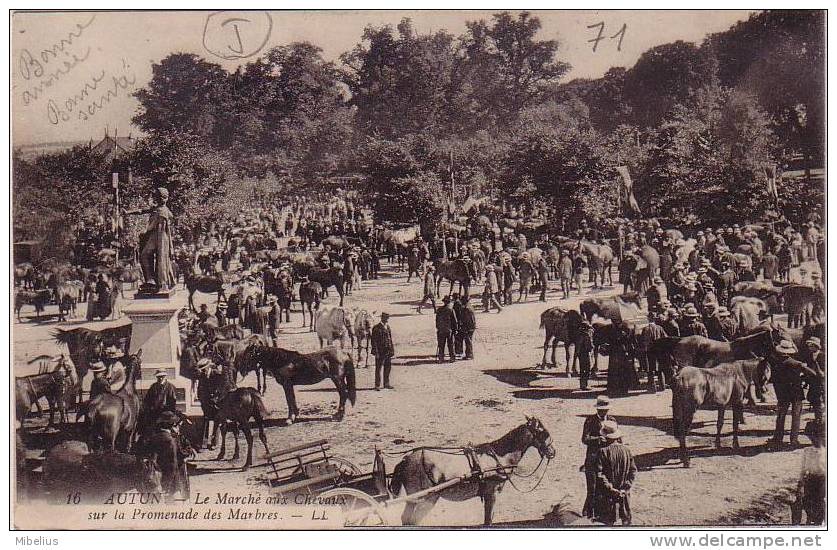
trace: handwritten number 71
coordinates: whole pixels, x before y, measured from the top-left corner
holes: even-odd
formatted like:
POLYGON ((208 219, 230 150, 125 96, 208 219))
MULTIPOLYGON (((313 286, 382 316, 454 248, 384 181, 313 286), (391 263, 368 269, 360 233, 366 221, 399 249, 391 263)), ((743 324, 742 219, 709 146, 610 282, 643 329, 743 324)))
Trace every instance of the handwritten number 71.
MULTIPOLYGON (((589 29, 593 29, 598 28, 598 32, 596 37, 587 41, 593 43, 592 51, 596 52, 599 42, 605 39, 604 32, 605 26, 605 22, 600 22, 586 27, 589 29)), ((612 40, 618 38, 617 51, 621 51, 621 47, 627 28, 626 22, 617 33, 609 37, 612 40)))

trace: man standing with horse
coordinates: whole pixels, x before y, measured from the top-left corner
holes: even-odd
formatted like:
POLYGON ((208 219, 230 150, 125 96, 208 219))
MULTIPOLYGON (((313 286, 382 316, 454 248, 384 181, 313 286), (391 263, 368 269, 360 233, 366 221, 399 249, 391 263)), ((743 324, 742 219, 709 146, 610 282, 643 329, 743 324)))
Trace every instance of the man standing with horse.
POLYGON ((142 428, 149 430, 154 427, 158 418, 166 411, 176 413, 176 403, 177 399, 174 386, 167 380, 167 373, 165 369, 157 369, 155 374, 156 380, 149 388, 144 398, 142 408, 143 424, 142 428))
POLYGON ((777 400, 777 415, 774 435, 768 442, 769 446, 777 448, 781 446, 784 438, 785 422, 789 407, 792 410, 790 442, 792 446, 798 446, 798 439, 800 427, 802 404, 804 396, 802 384, 802 375, 804 364, 792 357, 798 350, 791 340, 782 340, 775 349, 773 354, 766 359, 770 367, 771 377, 777 400))

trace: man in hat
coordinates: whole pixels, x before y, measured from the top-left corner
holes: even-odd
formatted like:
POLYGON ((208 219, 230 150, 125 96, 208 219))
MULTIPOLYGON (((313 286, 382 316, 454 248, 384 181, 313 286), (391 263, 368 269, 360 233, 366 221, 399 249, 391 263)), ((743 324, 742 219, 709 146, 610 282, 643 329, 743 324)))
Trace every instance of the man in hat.
POLYGON ((541 256, 538 261, 537 266, 537 272, 540 285, 540 295, 539 300, 542 302, 546 302, 546 295, 548 287, 548 280, 549 276, 547 263, 545 258, 541 256))
POLYGON ((724 333, 724 329, 718 311, 719 309, 714 302, 704 303, 704 313, 703 318, 707 333, 708 338, 719 341, 728 341, 724 333))
POLYGON ((806 367, 803 371, 803 381, 808 385, 807 399, 813 408, 816 419, 821 421, 823 417, 825 381, 825 357, 822 351, 820 338, 811 335, 805 342, 805 347, 807 351, 806 358, 806 367))
MULTIPOLYGON (((656 354, 649 354, 648 351, 655 342, 660 339, 666 337, 665 331, 659 323, 659 316, 653 311, 648 314, 649 323, 641 330, 639 341, 639 358, 641 367, 646 370, 648 378, 647 389, 648 393, 656 393, 657 387, 655 376, 659 379, 659 388, 662 392, 667 386, 668 381, 665 376, 668 372, 667 365, 659 365, 656 354)), ((660 361, 665 361, 665 357, 659 357, 660 361)))
POLYGON ((717 315, 721 328, 721 333, 725 341, 731 341, 734 339, 737 328, 736 324, 728 308, 724 306, 720 306, 717 311, 717 315))
POLYGON ((382 373, 384 387, 388 389, 393 389, 390 383, 391 360, 394 355, 394 345, 390 327, 388 323, 389 313, 382 312, 380 318, 380 322, 373 327, 371 333, 371 351, 375 359, 375 390, 380 391, 381 379, 382 373))
POLYGON ((680 331, 679 314, 677 309, 670 306, 664 311, 660 321, 660 325, 665 332, 665 335, 669 337, 680 337, 680 331))
POLYGON ((718 300, 720 304, 728 306, 731 299, 735 284, 738 282, 738 277, 735 271, 733 270, 728 262, 725 261, 721 263, 721 272, 717 279, 718 300))
POLYGON ((447 346, 449 352, 450 362, 456 361, 453 337, 458 328, 459 322, 453 309, 450 296, 443 297, 443 306, 437 310, 435 322, 437 334, 437 356, 440 363, 444 361, 445 346, 447 346))
POLYGON ((216 320, 219 328, 226 326, 227 322, 226 315, 226 306, 223 304, 219 304, 216 308, 215 315, 216 320))
POLYGON ((798 439, 801 417, 802 401, 804 397, 802 382, 802 374, 805 364, 791 357, 798 351, 792 341, 783 339, 766 360, 770 367, 772 381, 777 401, 777 415, 774 435, 768 442, 769 446, 780 447, 784 439, 785 421, 789 409, 792 410, 790 444, 796 447, 799 443, 798 439))
POLYGON ((692 303, 688 303, 685 308, 682 316, 684 321, 680 326, 680 337, 695 336, 700 336, 707 337, 707 330, 704 324, 699 319, 700 315, 696 308, 692 303))
POLYGON ((637 468, 630 449, 622 443, 623 434, 615 420, 607 420, 602 423, 601 432, 604 441, 602 447, 598 450, 596 462, 596 487, 593 507, 594 511, 594 519, 607 525, 614 525, 618 517, 623 525, 630 525, 632 521, 630 502, 630 490, 635 480, 637 468))
POLYGON ((197 314, 197 324, 202 325, 208 321, 212 316, 212 315, 208 310, 207 304, 200 304, 200 310, 197 314))
POLYGON ((585 319, 581 323, 575 344, 575 352, 579 360, 580 380, 580 390, 587 390, 589 379, 591 375, 591 353, 593 349, 593 335, 594 331, 592 325, 585 319))
POLYGON ((595 405, 595 413, 587 417, 584 422, 581 440, 586 447, 585 461, 581 469, 585 472, 587 493, 582 512, 586 517, 593 517, 593 505, 596 483, 596 475, 597 457, 599 449, 605 445, 606 441, 602 433, 602 423, 613 419, 608 415, 610 407, 610 400, 605 396, 598 396, 595 405))
POLYGON ((164 411, 156 419, 154 429, 145 437, 145 447, 157 455, 157 459, 162 475, 161 484, 165 495, 170 496, 180 492, 181 498, 188 498, 188 484, 185 460, 194 454, 190 444, 180 431, 180 426, 183 421, 183 417, 171 411, 164 411))
POLYGON ((107 376, 107 369, 105 365, 102 361, 97 361, 90 366, 90 370, 93 374, 93 379, 91 383, 89 394, 89 398, 92 399, 98 395, 105 393, 111 393, 111 388, 107 376))
POLYGON ((573 277, 573 262, 569 255, 568 251, 562 249, 560 252, 560 258, 558 264, 559 277, 564 300, 570 298, 570 293, 573 277))
POLYGON ((473 343, 473 337, 476 327, 476 320, 475 313, 469 301, 469 296, 465 295, 460 298, 461 305, 461 309, 458 315, 459 323, 459 329, 458 334, 461 341, 461 345, 464 346, 464 359, 469 360, 474 358, 473 343))
POLYGON ((488 313, 492 307, 496 308, 499 314, 503 308, 498 301, 499 291, 499 284, 494 265, 488 264, 485 268, 485 285, 483 295, 483 302, 484 312, 488 313))
POLYGON ((156 380, 149 388, 143 400, 143 405, 142 409, 144 414, 143 423, 146 429, 152 428, 161 414, 167 411, 176 413, 176 404, 177 400, 174 386, 167 380, 167 373, 165 369, 157 369, 155 376, 156 380))
POLYGON ((111 392, 115 392, 121 389, 125 384, 127 380, 127 373, 125 368, 120 360, 124 355, 122 351, 115 345, 110 345, 104 351, 104 356, 103 361, 107 370, 106 376, 109 381, 111 392))
POLYGON ((269 308, 268 313, 268 333, 273 342, 274 346, 278 346, 278 325, 281 321, 281 316, 277 298, 276 296, 270 295, 267 302, 269 308))
POLYGON ((652 284, 648 289, 646 293, 647 305, 649 311, 653 311, 657 309, 661 301, 667 298, 667 293, 665 290, 665 286, 661 277, 655 276, 652 280, 652 284))
POLYGON ((435 279, 435 265, 429 264, 423 278, 423 297, 417 308, 417 312, 421 314, 423 305, 429 300, 435 312, 436 309, 436 296, 437 298, 435 279))

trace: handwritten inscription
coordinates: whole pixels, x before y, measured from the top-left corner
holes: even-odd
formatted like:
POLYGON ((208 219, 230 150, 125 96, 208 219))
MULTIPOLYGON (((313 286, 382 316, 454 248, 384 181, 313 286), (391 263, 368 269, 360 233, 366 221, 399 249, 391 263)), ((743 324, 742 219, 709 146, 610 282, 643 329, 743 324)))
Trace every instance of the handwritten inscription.
POLYGON ((27 106, 43 97, 45 90, 50 88, 88 59, 90 52, 90 47, 82 47, 78 43, 86 31, 95 21, 96 16, 92 15, 86 22, 76 24, 75 28, 57 41, 36 53, 24 48, 19 57, 19 72, 23 79, 29 83, 21 93, 23 104, 27 106))
POLYGON ((210 14, 207 18, 204 26, 203 43, 205 50, 213 55, 226 60, 243 59, 253 56, 263 49, 271 35, 273 24, 270 14, 266 12, 233 12, 223 11, 210 14))
POLYGON ((122 63, 122 71, 117 74, 109 74, 104 70, 90 77, 84 84, 80 91, 58 102, 50 98, 47 104, 47 114, 49 122, 54 125, 70 121, 74 118, 81 121, 86 121, 93 117, 103 110, 112 100, 125 95, 127 91, 133 88, 136 82, 136 75, 129 71, 130 66, 123 58, 122 63))
MULTIPOLYGON (((589 43, 593 43, 592 51, 596 53, 599 42, 608 38, 604 34, 605 24, 603 21, 586 27, 590 29, 598 28, 597 36, 587 41, 589 43)), ((610 40, 615 40, 618 36, 617 51, 620 51, 627 28, 626 22, 615 35, 609 37, 610 40)))

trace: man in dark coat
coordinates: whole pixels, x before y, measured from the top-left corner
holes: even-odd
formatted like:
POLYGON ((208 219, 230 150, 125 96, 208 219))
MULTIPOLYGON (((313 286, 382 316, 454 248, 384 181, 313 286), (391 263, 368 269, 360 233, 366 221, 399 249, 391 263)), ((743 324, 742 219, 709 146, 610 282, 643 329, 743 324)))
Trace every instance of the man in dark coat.
POLYGON ((391 364, 391 360, 394 355, 394 346, 390 327, 388 324, 389 314, 382 311, 380 322, 372 328, 371 337, 371 348, 372 353, 375 358, 375 391, 380 390, 381 376, 383 373, 383 379, 384 387, 388 389, 393 389, 390 383, 391 364))
POLYGON ((163 412, 168 411, 176 414, 176 407, 177 399, 174 386, 167 380, 167 373, 165 369, 158 369, 155 374, 156 380, 149 388, 143 400, 142 408, 143 412, 143 424, 146 429, 153 428, 158 418, 163 412))
POLYGON ((454 334, 454 350, 457 357, 461 356, 463 352, 464 337, 462 333, 461 321, 463 314, 463 306, 460 299, 460 295, 457 293, 452 294, 452 307, 457 319, 460 323, 454 334))
POLYGON ((455 357, 453 335, 458 329, 458 320, 452 306, 450 296, 443 297, 443 306, 437 310, 435 322, 437 333, 437 356, 439 362, 444 362, 444 357, 445 347, 447 346, 450 358, 450 362, 455 362, 455 357))
POLYGON ((458 318, 459 320, 459 327, 458 332, 464 345, 464 359, 474 359, 473 344, 473 337, 476 327, 476 320, 475 313, 469 302, 469 296, 465 295, 460 298, 461 304, 461 313, 458 318))
POLYGON ((635 479, 637 468, 630 449, 622 443, 622 434, 616 422, 612 420, 608 420, 602 423, 601 430, 604 446, 598 450, 596 461, 596 484, 594 504, 594 519, 607 525, 615 525, 618 516, 623 525, 630 525, 632 521, 630 505, 630 490, 635 479))
POLYGON ((668 365, 658 364, 656 355, 648 354, 650 347, 659 339, 666 337, 665 329, 659 324, 659 316, 652 312, 648 314, 649 324, 642 328, 639 340, 640 347, 639 354, 640 364, 646 370, 648 377, 647 389, 648 393, 656 393, 657 389, 657 384, 655 378, 655 374, 659 382, 659 388, 662 392, 667 386, 668 380, 665 379, 669 373, 668 365))
POLYGON ((775 349, 773 354, 766 359, 770 365, 771 377, 777 401, 777 415, 774 435, 768 442, 769 446, 777 447, 781 446, 784 436, 786 416, 790 408, 792 413, 790 442, 792 446, 797 446, 800 427, 802 404, 804 396, 802 381, 803 368, 805 364, 792 358, 798 350, 791 340, 782 340, 775 349))
POLYGON ((584 422, 581 440, 586 447, 586 453, 583 468, 587 484, 587 494, 582 512, 586 517, 593 517, 593 506, 596 483, 596 460, 599 449, 607 442, 601 434, 602 423, 611 419, 608 413, 610 406, 609 398, 600 395, 596 402, 596 413, 588 417, 584 422))
POLYGON ((579 359, 580 379, 580 390, 588 390, 588 384, 591 373, 591 359, 590 355, 593 349, 593 336, 594 330, 592 325, 586 319, 581 323, 575 344, 575 352, 579 359))

